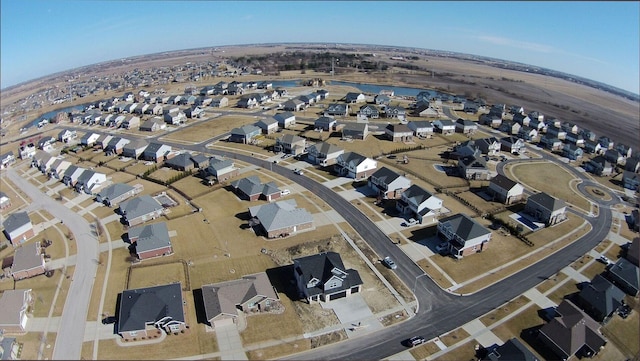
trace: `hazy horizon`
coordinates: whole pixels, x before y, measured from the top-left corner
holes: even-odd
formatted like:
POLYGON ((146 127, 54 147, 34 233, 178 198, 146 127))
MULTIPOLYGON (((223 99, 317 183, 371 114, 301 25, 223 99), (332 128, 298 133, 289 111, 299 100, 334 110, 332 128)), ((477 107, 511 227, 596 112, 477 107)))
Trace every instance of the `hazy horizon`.
POLYGON ((78 1, 4 0, 0 3, 2 17, 0 37, 1 89, 53 74, 108 61, 157 53, 201 48, 263 44, 324 43, 394 46, 453 52, 487 57, 516 62, 549 69, 596 81, 640 95, 640 2, 382 2, 286 1, 239 2, 207 1, 78 1))

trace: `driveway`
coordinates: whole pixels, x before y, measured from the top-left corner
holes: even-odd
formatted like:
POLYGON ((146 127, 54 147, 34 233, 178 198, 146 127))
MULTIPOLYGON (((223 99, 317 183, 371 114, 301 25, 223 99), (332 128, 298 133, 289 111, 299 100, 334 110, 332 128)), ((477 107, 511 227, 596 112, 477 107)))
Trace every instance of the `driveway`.
POLYGON ((333 309, 341 324, 345 325, 345 329, 349 337, 357 336, 363 333, 369 332, 380 329, 384 327, 373 314, 360 294, 355 294, 351 296, 327 302, 322 302, 321 305, 324 309, 333 309))

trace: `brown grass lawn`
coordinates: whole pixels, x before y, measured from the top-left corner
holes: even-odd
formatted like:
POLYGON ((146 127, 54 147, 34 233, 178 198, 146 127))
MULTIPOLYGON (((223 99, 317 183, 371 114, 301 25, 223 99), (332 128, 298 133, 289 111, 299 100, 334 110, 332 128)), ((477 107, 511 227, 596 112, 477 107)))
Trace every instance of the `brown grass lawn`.
POLYGON ((170 141, 174 140, 198 143, 218 135, 228 132, 233 128, 240 127, 244 125, 256 123, 259 119, 258 117, 250 116, 225 115, 195 124, 186 127, 170 133, 159 139, 170 141))
POLYGON ((2 177, 0 180, 0 191, 1 191, 7 194, 11 201, 11 206, 0 211, 3 215, 9 214, 15 210, 20 208, 25 205, 25 201, 30 202, 30 198, 23 192, 12 182, 6 177, 2 177))
POLYGON ((475 340, 471 340, 453 350, 447 352, 441 356, 434 359, 436 361, 452 361, 471 360, 475 359, 475 350, 474 348, 477 343, 475 340))
POLYGON ((275 144, 275 140, 267 139, 269 138, 261 137, 259 145, 243 144, 231 142, 221 141, 217 142, 214 144, 208 146, 214 148, 219 148, 227 150, 230 149, 236 152, 248 154, 253 154, 257 158, 261 157, 266 158, 274 155, 274 153, 263 147, 275 144))
POLYGON ((537 290, 543 294, 547 292, 547 291, 561 282, 568 277, 566 274, 559 272, 541 283, 536 287, 537 290))
MULTIPOLYGON (((113 249, 112 256, 112 260, 107 289, 104 301, 103 312, 111 315, 115 314, 117 298, 118 294, 122 292, 125 288, 127 271, 130 265, 127 259, 129 255, 127 248, 113 249)), ((97 313, 102 291, 102 283, 99 287, 97 282, 92 291, 92 296, 88 315, 87 316, 89 320, 93 320, 97 313)), ((103 267, 99 267, 99 271, 96 278, 101 274, 103 267)), ((106 263, 106 254, 100 254, 106 263)))
POLYGON ((453 345, 470 336, 470 334, 462 328, 460 327, 446 334, 447 335, 440 336, 440 340, 448 347, 452 346, 453 345))
POLYGON ((487 202, 479 195, 471 191, 465 191, 463 192, 457 193, 457 197, 458 196, 467 201, 471 204, 478 208, 483 213, 495 213, 495 211, 505 208, 503 204, 495 202, 487 202))
POLYGON ((183 173, 182 171, 175 170, 168 167, 161 167, 155 171, 150 174, 149 176, 154 179, 163 182, 167 181, 171 178, 179 175, 183 173))
MULTIPOLYGON (((121 223, 117 220, 106 224, 106 230, 109 234, 111 238, 112 242, 116 242, 117 240, 122 238, 125 233, 127 233, 127 229, 126 226, 121 223)), ((101 240, 105 240, 107 238, 105 237, 101 237, 101 240)))
POLYGON ((540 309, 537 305, 532 305, 524 310, 515 317, 512 318, 508 321, 492 329, 493 333, 501 339, 505 341, 514 337, 519 338, 531 350, 535 352, 535 348, 531 347, 521 336, 521 333, 525 330, 542 325, 546 322, 537 314, 540 309))
POLYGON ((440 272, 434 267, 432 267, 430 263, 425 259, 417 260, 417 263, 424 272, 428 274, 430 278, 436 282, 441 288, 450 288, 453 284, 440 272))
POLYGON ((630 313, 626 320, 616 315, 601 329, 603 333, 609 340, 615 346, 628 358, 632 358, 640 352, 640 345, 637 340, 640 339, 639 322, 639 315, 637 307, 630 313))
POLYGON ((311 349, 311 341, 308 339, 295 340, 297 341, 283 343, 275 346, 267 347, 262 349, 249 351, 247 355, 250 360, 260 360, 275 359, 284 356, 299 352, 302 352, 311 349))
POLYGON ((147 261, 131 267, 128 289, 137 289, 180 282, 183 289, 187 289, 186 276, 182 262, 174 257, 167 257, 163 258, 157 258, 148 262, 155 261, 154 264, 145 264, 147 261))
POLYGON ((594 258, 587 254, 585 254, 572 263, 571 266, 573 269, 578 270, 585 266, 585 265, 594 258))
POLYGON ((285 310, 282 314, 272 314, 266 313, 247 316, 247 328, 240 334, 245 347, 258 342, 273 340, 277 340, 300 335, 304 332, 299 318, 291 302, 283 293, 280 298, 285 310))
POLYGON ((607 239, 605 239, 596 246, 595 251, 601 253, 611 244, 611 240, 607 239))
POLYGON ((202 183, 202 178, 197 177, 195 174, 192 176, 187 177, 175 182, 171 185, 193 199, 197 197, 202 196, 216 188, 210 187, 202 183))
POLYGON ((412 348, 409 351, 413 357, 417 360, 424 360, 431 355, 441 350, 434 342, 428 342, 428 343, 412 348))
MULTIPOLYGON (((20 359, 25 360, 35 360, 39 359, 39 351, 44 333, 40 332, 29 332, 29 333, 15 337, 18 343, 22 344, 22 348, 20 356, 20 359)), ((53 352, 57 334, 53 332, 46 334, 46 344, 51 346, 43 349, 42 359, 46 358, 51 359, 53 352)))
MULTIPOLYGON (((548 228, 541 229, 527 236, 529 240, 533 242, 536 246, 541 245, 545 245, 558 238, 566 235, 572 231, 579 228, 584 222, 584 220, 572 213, 567 213, 567 220, 561 223, 548 228)), ((583 234, 583 228, 581 231, 573 234, 570 238, 575 240, 577 236, 583 234)))
POLYGON ((604 264, 600 262, 594 262, 581 272, 583 275, 590 279, 593 279, 596 275, 604 273, 606 268, 604 264))
POLYGON ((128 184, 133 186, 137 184, 141 184, 143 187, 143 189, 139 195, 154 195, 167 190, 167 188, 166 187, 153 182, 148 181, 144 179, 135 179, 129 182, 128 183, 128 184))
POLYGON ((507 171, 510 172, 515 179, 529 187, 533 188, 538 191, 543 192, 572 204, 579 208, 588 212, 590 208, 590 204, 586 199, 579 195, 570 187, 570 183, 574 178, 570 173, 560 166, 550 162, 541 161, 533 163, 517 164, 507 167, 507 171))
POLYGON ((144 174, 144 172, 150 169, 155 166, 160 167, 160 164, 155 163, 151 162, 141 161, 137 161, 126 167, 125 172, 131 175, 135 176, 144 174), (149 165, 145 164, 149 163, 149 165))
MULTIPOLYGON (((36 240, 43 240, 48 239, 52 241, 51 245, 45 249, 46 254, 50 255, 52 260, 66 257, 65 256, 65 246, 66 238, 65 234, 69 230, 63 225, 55 225, 46 229, 40 233, 36 236, 36 240)), ((71 255, 75 253, 75 250, 72 250, 69 246, 69 254, 71 255)))
POLYGON ((480 320, 484 325, 489 326, 494 323, 513 313, 516 310, 526 304, 530 300, 526 297, 522 295, 518 297, 500 306, 500 307, 481 317, 480 320))
POLYGON ((577 286, 577 282, 572 279, 570 279, 561 286, 554 291, 547 295, 548 298, 557 304, 560 304, 565 297, 569 295, 580 291, 577 286))

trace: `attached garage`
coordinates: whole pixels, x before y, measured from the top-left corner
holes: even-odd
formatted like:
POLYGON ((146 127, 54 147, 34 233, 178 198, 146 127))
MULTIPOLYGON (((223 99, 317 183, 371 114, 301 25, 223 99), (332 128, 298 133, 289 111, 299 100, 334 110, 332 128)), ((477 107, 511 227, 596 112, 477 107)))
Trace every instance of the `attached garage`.
POLYGON ((347 291, 345 290, 343 291, 329 295, 327 295, 327 301, 335 300, 341 298, 343 298, 347 296, 347 291))
POLYGON ((214 329, 217 329, 219 327, 226 326, 230 326, 234 325, 234 318, 230 317, 226 317, 214 320, 212 325, 214 329))

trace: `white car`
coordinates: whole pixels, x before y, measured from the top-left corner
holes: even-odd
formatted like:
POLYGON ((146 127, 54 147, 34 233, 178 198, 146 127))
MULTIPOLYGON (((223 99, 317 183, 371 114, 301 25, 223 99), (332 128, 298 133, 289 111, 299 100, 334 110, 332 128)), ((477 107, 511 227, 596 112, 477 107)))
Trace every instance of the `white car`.
POLYGON ((295 169, 297 170, 294 170, 294 173, 299 175, 303 175, 304 171, 303 173, 303 170, 299 169, 295 169))
POLYGON ((290 194, 290 190, 288 189, 284 189, 281 191, 281 195, 283 196, 288 195, 290 194))

